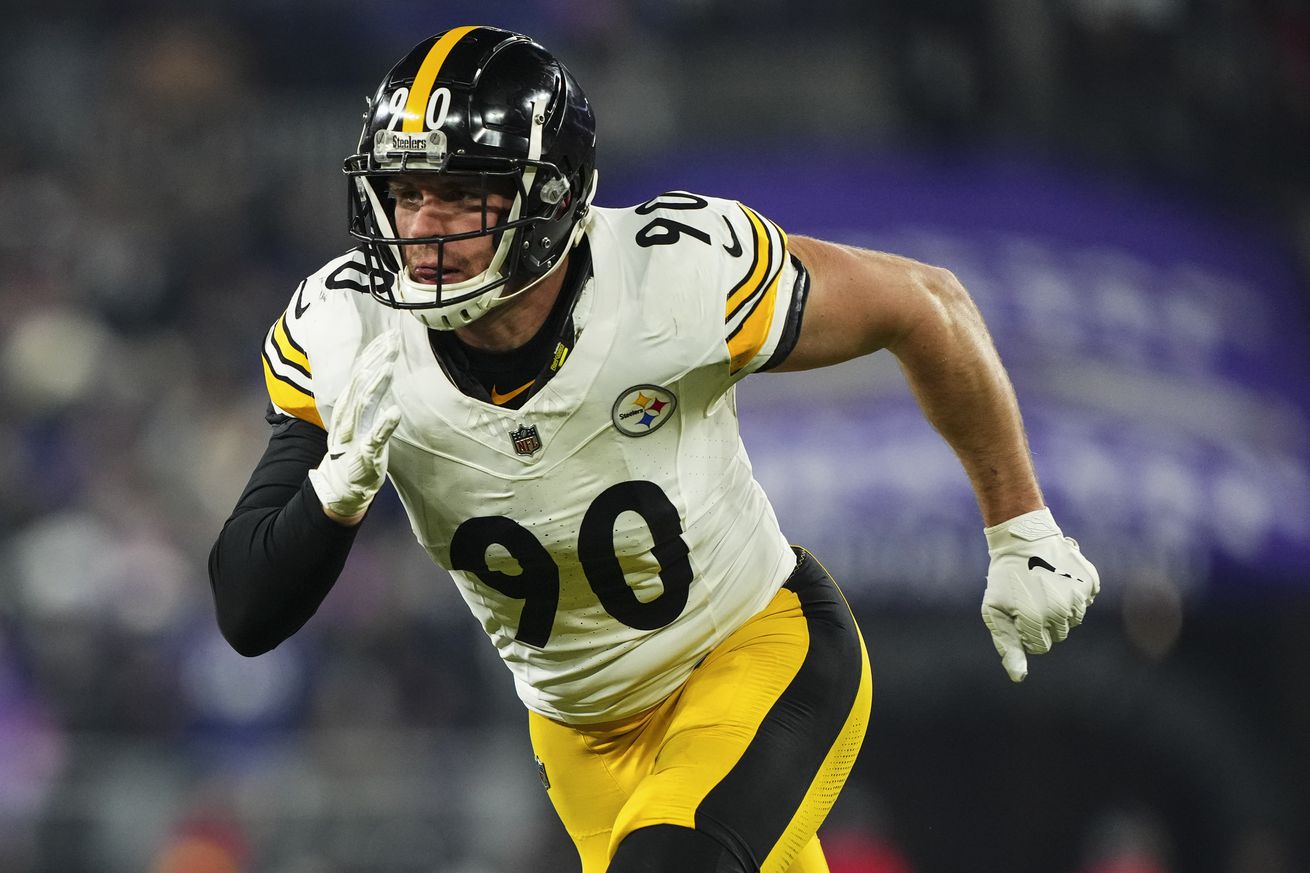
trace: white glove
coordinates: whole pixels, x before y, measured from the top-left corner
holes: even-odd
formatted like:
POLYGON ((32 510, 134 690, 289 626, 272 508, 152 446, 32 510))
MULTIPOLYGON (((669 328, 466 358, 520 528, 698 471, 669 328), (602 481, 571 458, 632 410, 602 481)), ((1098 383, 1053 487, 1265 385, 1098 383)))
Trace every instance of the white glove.
POLYGON ((394 363, 400 349, 400 333, 394 329, 378 336, 361 353, 348 383, 333 410, 328 435, 328 451, 318 467, 309 471, 310 481, 324 508, 347 521, 353 521, 362 516, 381 486, 386 474, 389 440, 400 419, 400 411, 393 403, 383 408, 391 383, 394 363))
POLYGON ((1082 555, 1075 540, 1064 536, 1046 507, 984 529, 991 557, 981 614, 1011 681, 1022 682, 1028 673, 1026 653, 1042 654, 1067 637, 1070 629, 1078 626, 1100 589, 1099 576, 1094 566, 1082 555))

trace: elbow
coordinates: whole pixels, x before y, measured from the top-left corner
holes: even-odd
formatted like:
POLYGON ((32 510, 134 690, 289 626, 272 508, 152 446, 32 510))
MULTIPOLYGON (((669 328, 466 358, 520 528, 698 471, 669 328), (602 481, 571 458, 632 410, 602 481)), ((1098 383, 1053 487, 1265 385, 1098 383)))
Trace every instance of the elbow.
POLYGON ((950 270, 919 264, 909 283, 912 303, 908 305, 905 318, 895 336, 885 344, 903 363, 916 358, 939 361, 953 349, 965 345, 974 345, 987 334, 982 316, 964 286, 950 270))
POLYGON ((282 641, 277 639, 271 639, 258 635, 227 630, 220 627, 223 637, 236 652, 244 657, 253 658, 273 650, 282 641))
POLYGON ((235 615, 219 606, 217 612, 217 621, 220 633, 233 650, 244 657, 251 658, 267 653, 281 643, 283 638, 270 633, 260 623, 250 620, 247 616, 235 615))
POLYGON ((226 526, 209 554, 208 568, 210 585, 218 628, 223 638, 236 652, 245 657, 256 657, 272 650, 286 638, 286 634, 278 634, 276 627, 269 619, 271 612, 267 603, 261 601, 256 592, 268 588, 251 579, 244 572, 228 566, 224 559, 223 547, 228 530, 226 526))
POLYGON ((238 653, 245 657, 256 657, 274 649, 285 637, 274 632, 267 620, 262 618, 253 604, 241 595, 238 589, 218 577, 211 568, 211 589, 213 596, 217 625, 224 640, 238 653))
POLYGON ((985 332, 982 317, 971 296, 956 276, 949 270, 937 267, 926 267, 918 278, 922 301, 921 315, 911 333, 930 335, 939 341, 948 337, 971 338, 985 332))
POLYGON ((946 319, 953 322, 978 318, 978 311, 970 295, 958 278, 950 270, 939 267, 925 267, 919 279, 919 284, 932 307, 946 319))

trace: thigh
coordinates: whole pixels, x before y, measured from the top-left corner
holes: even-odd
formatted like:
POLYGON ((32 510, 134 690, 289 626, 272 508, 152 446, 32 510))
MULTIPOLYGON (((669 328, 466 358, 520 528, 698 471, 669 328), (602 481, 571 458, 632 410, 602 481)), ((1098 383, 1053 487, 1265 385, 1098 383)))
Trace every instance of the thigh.
POLYGON ((581 858, 583 873, 601 873, 606 870, 610 856, 610 839, 616 817, 635 789, 638 780, 624 777, 623 757, 631 758, 632 750, 596 749, 593 735, 557 723, 535 713, 529 713, 530 735, 540 775, 552 803, 581 858))
MULTIPOLYGON (((551 801, 580 854, 584 873, 603 872, 623 839, 636 830, 666 826, 694 829, 715 839, 743 870, 763 869, 769 873, 824 873, 827 869, 815 835, 852 767, 866 728, 871 697, 871 681, 865 647, 846 602, 818 561, 803 552, 795 574, 767 607, 710 653, 680 689, 651 711, 620 723, 594 728, 569 727, 530 713, 531 738, 551 801)), ((684 862, 673 869, 694 873, 684 862)))
POLYGON ((617 815, 610 847, 638 828, 664 823, 692 828, 716 838, 745 868, 784 873, 802 856, 812 860, 804 869, 818 871, 809 846, 851 769, 866 730, 872 690, 866 651, 848 605, 818 560, 803 552, 796 571, 770 605, 716 648, 693 673, 667 717, 653 766, 617 815))

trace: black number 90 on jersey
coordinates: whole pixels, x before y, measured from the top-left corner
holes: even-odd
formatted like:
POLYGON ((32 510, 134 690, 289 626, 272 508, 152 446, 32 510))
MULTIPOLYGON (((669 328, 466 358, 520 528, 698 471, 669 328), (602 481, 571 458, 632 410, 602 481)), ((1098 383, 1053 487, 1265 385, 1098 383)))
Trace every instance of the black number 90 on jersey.
MULTIPOLYGON (((677 508, 660 487, 651 481, 622 481, 604 490, 585 511, 578 535, 578 556, 588 583, 607 613, 623 624, 639 630, 654 630, 672 623, 685 608, 693 574, 677 508), (614 542, 614 526, 621 512, 636 512, 648 526, 654 543, 651 552, 658 562, 664 590, 660 596, 645 602, 639 600, 627 582, 614 542)), ((544 648, 549 641, 559 600, 560 567, 532 531, 504 515, 469 518, 456 529, 451 541, 451 569, 467 572, 506 597, 524 600, 514 640, 536 648, 544 648), (486 552, 492 545, 500 545, 517 561, 522 571, 515 576, 489 567, 486 552)))

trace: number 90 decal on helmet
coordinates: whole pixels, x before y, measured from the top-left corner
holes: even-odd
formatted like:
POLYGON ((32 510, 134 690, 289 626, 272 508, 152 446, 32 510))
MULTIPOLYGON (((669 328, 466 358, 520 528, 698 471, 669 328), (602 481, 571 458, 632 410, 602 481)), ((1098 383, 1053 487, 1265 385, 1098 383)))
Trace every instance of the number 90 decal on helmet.
POLYGON ((363 243, 373 296, 387 306, 411 311, 432 329, 451 330, 464 326, 516 296, 558 267, 578 240, 595 190, 595 120, 591 105, 572 74, 549 52, 526 36, 494 28, 472 26, 452 29, 423 40, 391 69, 369 102, 357 151, 343 162, 349 188, 349 232, 363 243), (470 230, 398 239, 392 184, 400 177, 454 179, 481 199, 481 220, 470 230), (445 282, 442 264, 452 243, 482 237, 491 237, 492 260, 479 274, 445 282), (417 282, 406 268, 401 246, 421 246, 435 253, 434 282, 417 282), (488 208, 488 199, 497 193, 511 198, 508 210, 488 208))

